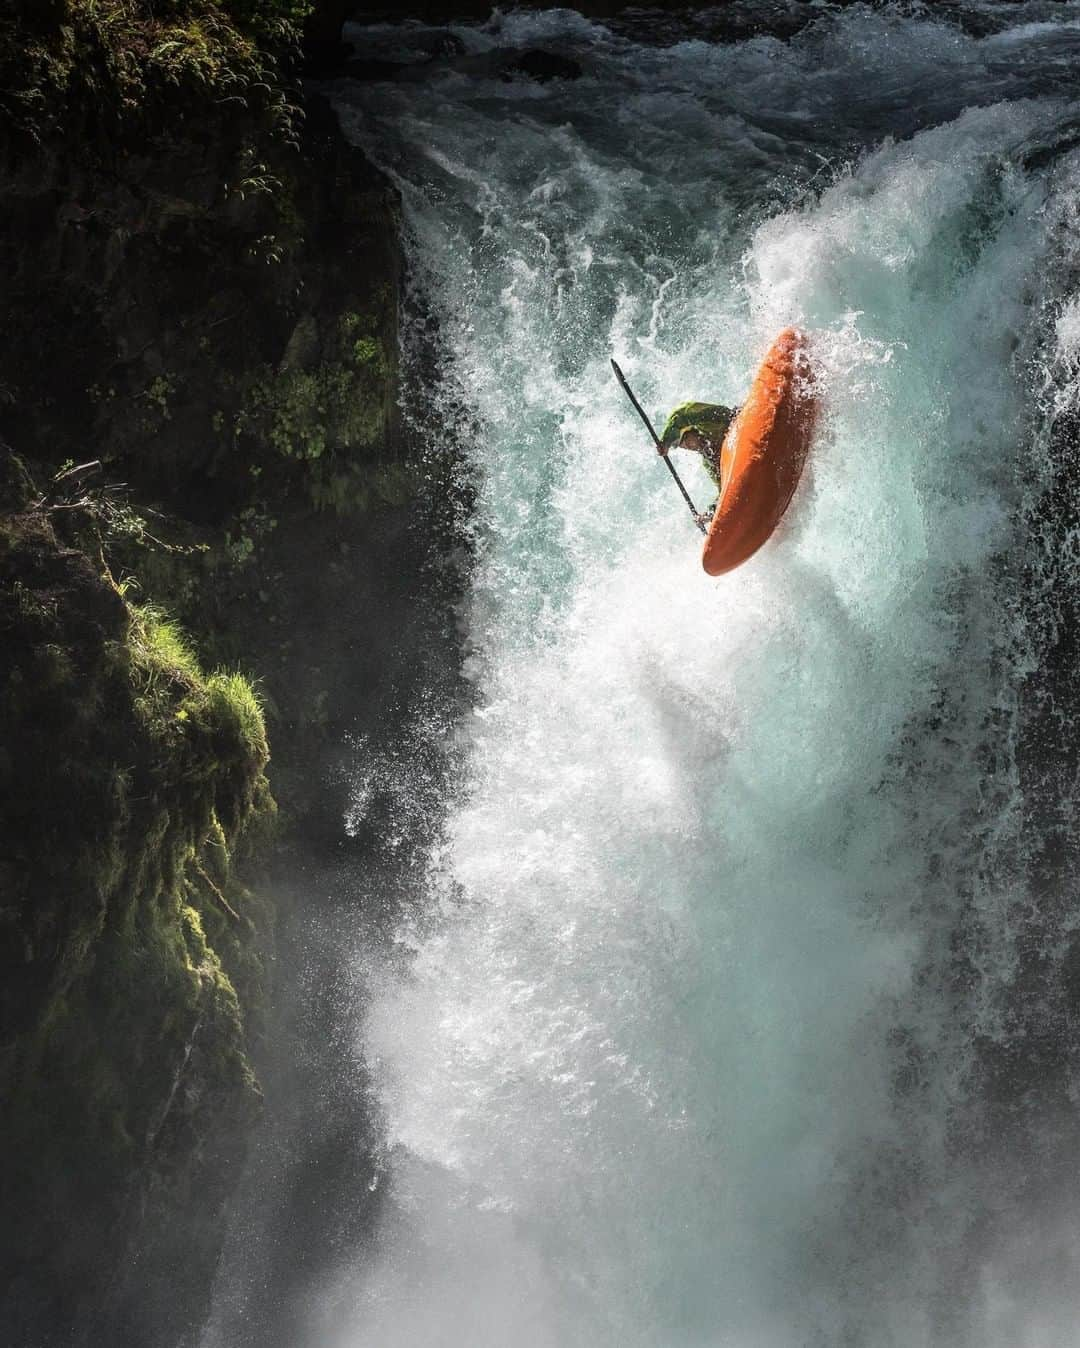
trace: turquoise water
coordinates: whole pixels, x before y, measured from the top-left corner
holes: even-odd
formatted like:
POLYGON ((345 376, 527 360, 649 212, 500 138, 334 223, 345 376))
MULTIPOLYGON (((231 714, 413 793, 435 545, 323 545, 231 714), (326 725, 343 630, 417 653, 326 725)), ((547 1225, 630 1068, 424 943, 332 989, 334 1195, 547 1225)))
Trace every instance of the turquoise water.
MULTIPOLYGON (((541 84, 435 67, 423 83, 337 87, 343 124, 393 175, 402 193, 412 282, 438 317, 447 368, 439 388, 407 391, 438 452, 440 417, 467 405, 477 567, 463 619, 476 707, 459 728, 463 767, 423 894, 397 934, 405 972, 367 971, 373 992, 361 1048, 377 1083, 387 1204, 371 1249, 328 1272, 325 1319, 312 1325, 312 1343, 335 1348, 720 1348, 1061 1344, 1077 1265, 1070 1219, 1024 1220, 1063 1273, 1060 1304, 1029 1294, 1011 1238, 1021 1201, 1007 1162, 988 1173, 956 1121, 978 1119, 975 1040, 1007 1034, 1012 909, 1024 887, 1014 857, 1026 825, 1015 746, 1020 679, 1038 663, 1017 577, 1059 542, 1029 535, 1030 509, 1050 471, 1046 415, 1074 398, 1080 324, 1069 301, 1080 168, 1076 154, 1024 168, 1079 115, 1066 84, 1080 49, 1080 5, 1014 7, 1016 26, 978 40, 933 19, 855 9, 829 14, 794 40, 648 47, 563 11, 455 29, 472 55, 537 44, 579 59, 582 78, 541 84), (656 418, 687 397, 738 403, 772 334, 790 322, 810 330, 825 402, 810 468, 778 537, 749 564, 720 582, 703 576, 693 524, 609 371, 612 354, 656 418), (981 914, 977 975, 961 999, 947 973, 961 909, 981 914)), ((704 473, 686 455, 679 465, 696 500, 710 497, 704 473)), ((377 28, 366 39, 392 54, 401 34, 377 28)))

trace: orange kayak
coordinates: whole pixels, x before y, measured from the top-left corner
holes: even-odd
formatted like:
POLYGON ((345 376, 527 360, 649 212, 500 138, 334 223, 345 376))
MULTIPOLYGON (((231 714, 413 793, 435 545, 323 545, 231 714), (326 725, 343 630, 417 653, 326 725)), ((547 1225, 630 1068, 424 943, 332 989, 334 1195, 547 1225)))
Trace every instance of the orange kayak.
POLYGON ((803 471, 815 424, 817 411, 805 334, 793 327, 780 333, 766 355, 746 399, 725 435, 720 456, 722 492, 703 547, 703 568, 711 577, 727 573, 751 557, 773 533, 789 504, 803 471))

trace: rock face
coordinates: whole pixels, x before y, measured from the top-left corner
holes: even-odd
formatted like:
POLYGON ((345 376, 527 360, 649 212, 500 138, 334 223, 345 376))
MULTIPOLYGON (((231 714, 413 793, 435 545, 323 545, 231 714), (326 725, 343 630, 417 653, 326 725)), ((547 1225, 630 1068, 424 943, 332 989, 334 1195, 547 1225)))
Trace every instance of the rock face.
POLYGON ((268 754, 262 714, 248 684, 237 675, 205 675, 173 627, 151 609, 133 609, 84 551, 59 543, 45 508, 7 514, 0 526, 0 881, 3 887, 0 1082, 5 1103, 5 1147, 0 1166, 0 1261, 5 1287, 7 1342, 139 1342, 145 1321, 167 1332, 193 1316, 216 1258, 213 1241, 191 1241, 192 1230, 214 1228, 259 1100, 247 1042, 262 975, 257 928, 266 924, 263 906, 231 881, 230 856, 250 823, 271 808, 264 770, 268 754))
POLYGON ((320 575, 336 567, 329 595, 354 592, 348 573, 368 537, 389 536, 404 555, 418 471, 406 452, 396 409, 399 263, 395 196, 314 98, 301 111, 293 45, 303 4, 285 0, 49 0, 17 0, 0 17, 0 299, 0 433, 19 453, 0 450, 0 1102, 6 1144, 0 1167, 0 1337, 4 1342, 154 1348, 195 1341, 223 1238, 223 1215, 262 1103, 254 1068, 268 1005, 274 886, 242 884, 296 842, 288 823, 320 813, 313 763, 356 690, 342 687, 351 666, 317 648, 331 613, 320 575), (212 660, 259 675, 275 716, 275 782, 288 821, 272 847, 258 826, 272 814, 263 713, 248 681, 234 673, 205 673, 191 642, 212 660))
POLYGON ((394 197, 359 154, 342 142, 330 109, 315 100, 290 125, 237 129, 223 108, 188 109, 156 126, 96 150, 87 129, 69 125, 37 147, 9 129, 0 182, 6 212, 0 258, 5 313, 3 430, 15 448, 53 464, 85 458, 91 445, 147 497, 157 496, 188 519, 215 524, 243 513, 256 531, 282 496, 305 495, 309 504, 347 510, 367 501, 375 481, 396 484, 397 257, 394 197))

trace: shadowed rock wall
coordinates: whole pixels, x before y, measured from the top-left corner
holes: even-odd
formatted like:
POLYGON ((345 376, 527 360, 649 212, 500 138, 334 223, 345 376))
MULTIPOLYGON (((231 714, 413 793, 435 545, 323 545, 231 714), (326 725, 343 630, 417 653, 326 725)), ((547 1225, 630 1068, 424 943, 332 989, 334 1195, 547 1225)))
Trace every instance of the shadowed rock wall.
POLYGON ((342 137, 326 104, 300 96, 294 24, 304 6, 284 0, 118 3, 58 0, 10 6, 0 18, 0 301, 0 435, 11 445, 0 468, 0 1106, 7 1145, 0 1169, 0 1336, 8 1343, 164 1346, 194 1341, 205 1314, 229 1201, 264 1102, 256 1073, 284 1086, 273 1052, 294 969, 280 969, 310 922, 305 874, 338 846, 343 785, 334 779, 335 745, 355 720, 355 704, 395 696, 392 650, 415 605, 432 606, 439 582, 419 596, 432 520, 397 415, 398 230, 394 192, 342 137), (274 837, 268 776, 282 811, 274 837))

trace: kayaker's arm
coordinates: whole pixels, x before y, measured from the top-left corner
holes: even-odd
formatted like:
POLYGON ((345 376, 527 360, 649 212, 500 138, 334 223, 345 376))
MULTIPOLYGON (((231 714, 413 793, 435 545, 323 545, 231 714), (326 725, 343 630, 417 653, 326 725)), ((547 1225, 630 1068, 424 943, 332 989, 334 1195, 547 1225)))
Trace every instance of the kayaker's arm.
MULTIPOLYGON (((702 456, 719 491, 719 473, 713 471, 713 463, 712 444, 706 437, 696 430, 690 430, 683 433, 676 446, 657 445, 657 453, 666 458, 669 454, 672 447, 682 448, 702 456)), ((714 509, 701 513, 694 511, 694 520, 703 531, 707 531, 713 518, 714 509)))

